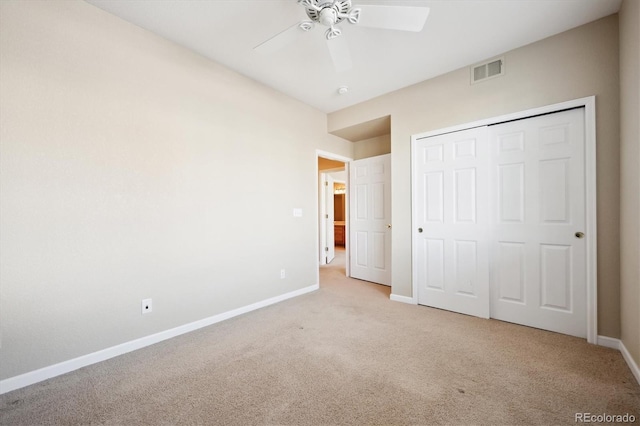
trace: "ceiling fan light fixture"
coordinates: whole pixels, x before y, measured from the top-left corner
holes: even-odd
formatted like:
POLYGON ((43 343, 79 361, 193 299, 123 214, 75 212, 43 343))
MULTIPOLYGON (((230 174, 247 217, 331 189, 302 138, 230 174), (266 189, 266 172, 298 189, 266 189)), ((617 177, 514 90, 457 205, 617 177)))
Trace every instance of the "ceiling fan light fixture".
POLYGON ((340 36, 342 33, 340 29, 332 26, 331 28, 326 31, 325 35, 327 40, 332 40, 340 36))
POLYGON ((315 23, 311 21, 304 21, 299 24, 299 28, 306 32, 310 31, 311 30, 315 27, 315 23))
POLYGON ((359 8, 354 8, 349 11, 347 19, 351 24, 358 24, 358 23, 360 19, 361 9, 359 8))
POLYGON ((305 8, 309 8, 317 10, 319 9, 313 0, 298 0, 298 4, 300 4, 304 6, 305 8))

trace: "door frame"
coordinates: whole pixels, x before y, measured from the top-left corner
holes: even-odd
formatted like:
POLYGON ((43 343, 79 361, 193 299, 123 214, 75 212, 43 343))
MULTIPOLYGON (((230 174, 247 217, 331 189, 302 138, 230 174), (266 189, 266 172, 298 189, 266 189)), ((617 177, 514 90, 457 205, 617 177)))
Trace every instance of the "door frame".
MULTIPOLYGON (((318 165, 318 158, 323 158, 342 162, 345 164, 346 180, 346 194, 349 194, 349 172, 350 162, 353 161, 353 158, 348 157, 317 149, 316 148, 315 163, 316 184, 315 186, 316 198, 315 196, 316 204, 315 212, 316 218, 316 246, 318 251, 316 256, 318 261, 317 276, 317 282, 319 285, 319 277, 320 255, 322 248, 322 241, 320 235, 322 229, 321 222, 321 187, 322 189, 321 174, 318 165)), ((349 212, 349 208, 348 195, 345 195, 345 258, 346 276, 350 276, 349 251, 349 240, 348 236, 349 224, 348 216, 349 212)))
POLYGON ((413 159, 415 154, 417 141, 426 138, 473 128, 497 124, 575 108, 585 107, 585 208, 586 232, 589 238, 586 244, 586 282, 587 341, 596 345, 598 340, 597 317, 597 219, 596 168, 596 96, 587 97, 503 115, 417 134, 411 136, 411 164, 412 234, 412 298, 411 303, 418 304, 417 267, 417 241, 413 236, 413 231, 417 225, 417 207, 413 201, 416 197, 415 167, 413 159))
POLYGON ((320 196, 319 223, 320 230, 319 234, 320 238, 319 253, 319 261, 320 265, 329 264, 335 256, 335 239, 333 245, 333 251, 329 250, 330 245, 329 240, 329 236, 335 232, 335 227, 331 225, 331 231, 329 225, 330 221, 328 219, 331 214, 331 209, 329 208, 329 204, 333 205, 333 200, 329 201, 328 193, 333 193, 333 187, 329 191, 329 179, 331 179, 331 186, 333 186, 332 170, 319 171, 319 192, 320 196), (327 261, 330 253, 333 253, 333 257, 331 257, 331 261, 327 261), (322 249, 324 246, 324 252, 322 249))

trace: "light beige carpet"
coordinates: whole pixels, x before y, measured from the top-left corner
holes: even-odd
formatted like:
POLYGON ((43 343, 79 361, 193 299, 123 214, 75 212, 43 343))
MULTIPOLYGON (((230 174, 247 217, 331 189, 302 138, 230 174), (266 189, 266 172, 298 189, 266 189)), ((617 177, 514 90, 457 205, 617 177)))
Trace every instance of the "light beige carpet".
POLYGON ((76 424, 160 425, 165 424, 222 424, 227 425, 282 424, 318 425, 323 424, 488 424, 574 424, 575 412, 618 414, 630 413, 640 418, 640 388, 618 351, 588 344, 580 339, 492 320, 484 320, 444 311, 389 301, 389 288, 343 277, 344 266, 338 259, 333 266, 322 267, 320 290, 81 370, 0 396, 0 421, 1 425, 76 424))

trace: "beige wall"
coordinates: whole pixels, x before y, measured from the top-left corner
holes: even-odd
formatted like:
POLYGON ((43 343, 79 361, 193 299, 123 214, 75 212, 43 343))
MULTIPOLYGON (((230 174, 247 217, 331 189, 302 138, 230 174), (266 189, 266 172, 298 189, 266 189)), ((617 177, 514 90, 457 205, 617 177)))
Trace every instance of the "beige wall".
POLYGON ((637 364, 640 365, 640 206, 640 0, 624 0, 620 12, 620 72, 621 114, 621 272, 621 339, 637 364))
POLYGON ((598 250, 598 309, 600 334, 613 337, 620 337, 619 200, 619 90, 618 67, 618 19, 616 14, 598 21, 512 51, 505 53, 506 76, 473 85, 469 84, 469 69, 465 68, 330 114, 328 118, 328 131, 334 131, 386 115, 391 115, 392 185, 393 232, 392 245, 392 293, 403 296, 411 296, 411 249, 410 142, 411 135, 486 118, 593 95, 597 96, 598 250))
POLYGON ((0 1, 0 127, 1 131, 0 300, 1 346, 0 379, 4 379, 292 291, 317 284, 316 211, 316 149, 351 157, 351 143, 326 133, 326 115, 102 11, 82 1, 5 1, 0 1), (142 298, 153 298, 153 312, 142 317, 140 305, 142 298), (294 207, 303 208, 303 218, 292 217, 294 207), (279 269, 287 268, 287 279, 280 279, 279 269))
POLYGON ((354 147, 354 159, 357 160, 391 153, 391 135, 383 135, 380 136, 355 142, 353 143, 354 147))

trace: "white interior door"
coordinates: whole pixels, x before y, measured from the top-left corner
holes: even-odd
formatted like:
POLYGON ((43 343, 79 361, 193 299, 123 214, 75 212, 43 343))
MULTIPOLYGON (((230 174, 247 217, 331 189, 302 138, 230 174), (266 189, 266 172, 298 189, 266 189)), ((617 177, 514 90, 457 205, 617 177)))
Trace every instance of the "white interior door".
POLYGON ((491 178, 495 196, 493 197, 492 266, 491 286, 492 290, 491 317, 498 319, 586 338, 586 239, 580 234, 585 232, 584 108, 521 120, 489 127, 492 163, 491 178))
POLYGON ((351 277, 391 286, 391 189, 390 154, 385 155, 350 162, 349 196, 350 200, 349 214, 350 238, 349 244, 351 277))
POLYGON ((334 222, 335 218, 334 203, 334 178, 327 173, 324 186, 325 190, 325 203, 326 207, 325 212, 325 216, 326 248, 325 246, 326 264, 330 263, 335 258, 335 235, 334 222))
POLYGON ((489 244, 488 235, 490 216, 488 198, 489 181, 488 176, 488 166, 487 127, 482 127, 418 140, 414 148, 413 156, 414 192, 414 225, 413 234, 416 264, 414 274, 418 287, 418 303, 425 305, 482 317, 489 318, 489 244))

